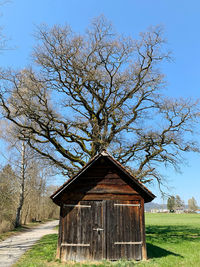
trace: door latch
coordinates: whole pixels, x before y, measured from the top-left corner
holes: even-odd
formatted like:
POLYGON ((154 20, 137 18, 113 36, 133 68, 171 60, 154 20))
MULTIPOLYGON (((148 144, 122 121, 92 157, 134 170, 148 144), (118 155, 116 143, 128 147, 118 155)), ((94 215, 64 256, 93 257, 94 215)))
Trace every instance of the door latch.
POLYGON ((99 233, 105 229, 102 228, 93 228, 94 231, 97 231, 98 234, 101 234, 99 233))

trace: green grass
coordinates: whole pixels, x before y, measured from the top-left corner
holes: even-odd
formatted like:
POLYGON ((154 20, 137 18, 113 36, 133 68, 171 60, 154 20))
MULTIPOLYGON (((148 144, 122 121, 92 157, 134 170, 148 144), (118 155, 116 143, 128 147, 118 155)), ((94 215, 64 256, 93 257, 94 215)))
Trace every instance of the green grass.
POLYGON ((56 234, 44 236, 31 250, 27 252, 15 266, 16 267, 59 267, 57 266, 66 267, 72 266, 75 267, 87 267, 97 266, 102 267, 104 266, 127 267, 131 266, 142 267, 200 267, 200 214, 146 214, 145 218, 146 220, 146 237, 148 253, 148 261, 137 262, 120 260, 122 261, 112 262, 104 261, 97 263, 73 263, 63 264, 55 260, 55 255, 57 243, 57 236, 56 234))
POLYGON ((137 265, 138 267, 145 266, 155 267, 159 266, 166 267, 178 266, 191 267, 191 266, 198 267, 200 266, 200 214, 147 214, 146 219, 146 228, 147 244, 149 261, 148 264, 141 263, 137 265))

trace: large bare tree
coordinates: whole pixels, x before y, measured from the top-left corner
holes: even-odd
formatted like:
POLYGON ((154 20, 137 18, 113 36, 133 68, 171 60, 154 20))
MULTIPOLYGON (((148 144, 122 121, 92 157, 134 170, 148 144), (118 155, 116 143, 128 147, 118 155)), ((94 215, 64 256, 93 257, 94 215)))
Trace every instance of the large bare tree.
POLYGON ((159 69, 162 62, 169 59, 169 54, 165 49, 165 41, 160 27, 151 28, 148 32, 142 33, 137 40, 117 34, 103 16, 95 19, 85 34, 76 34, 68 26, 40 27, 37 34, 38 43, 33 52, 33 66, 19 71, 7 70, 1 76, 2 81, 1 85, 0 104, 2 108, 3 116, 15 125, 15 134, 25 141, 43 157, 47 159, 58 167, 65 173, 70 175, 82 167, 91 158, 103 148, 107 149, 122 163, 130 166, 138 179, 145 183, 156 178, 160 184, 162 180, 157 168, 160 164, 178 166, 182 158, 182 152, 199 150, 191 136, 197 115, 196 104, 188 100, 168 98, 162 95, 162 90, 165 85, 163 75, 159 69))

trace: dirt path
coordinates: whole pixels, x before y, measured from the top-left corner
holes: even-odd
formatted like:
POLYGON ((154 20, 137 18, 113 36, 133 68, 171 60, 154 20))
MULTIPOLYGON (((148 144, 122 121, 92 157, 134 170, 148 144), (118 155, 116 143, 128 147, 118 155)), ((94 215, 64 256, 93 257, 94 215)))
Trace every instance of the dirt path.
POLYGON ((26 232, 9 238, 0 243, 0 267, 6 267, 10 266, 16 262, 22 255, 25 251, 31 247, 35 242, 45 235, 55 233, 59 232, 58 231, 53 229, 59 222, 57 219, 56 221, 52 221, 41 225, 33 229, 31 229, 26 232))

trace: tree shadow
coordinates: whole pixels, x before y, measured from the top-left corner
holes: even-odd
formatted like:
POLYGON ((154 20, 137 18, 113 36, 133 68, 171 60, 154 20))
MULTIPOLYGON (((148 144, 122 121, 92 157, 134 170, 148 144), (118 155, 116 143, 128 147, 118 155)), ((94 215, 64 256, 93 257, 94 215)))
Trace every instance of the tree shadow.
POLYGON ((184 226, 186 225, 180 226, 174 226, 176 225, 168 226, 161 226, 156 225, 152 226, 147 226, 146 228, 147 242, 156 243, 161 242, 161 243, 165 242, 172 243, 178 243, 184 241, 191 241, 195 242, 195 241, 199 242, 200 240, 200 228, 194 228, 190 226, 184 226))
POLYGON ((147 250, 148 258, 159 258, 164 257, 170 255, 172 255, 183 258, 184 257, 180 255, 168 250, 162 248, 156 245, 168 243, 169 244, 179 244, 182 242, 186 241, 199 242, 200 240, 200 228, 196 227, 192 227, 187 225, 161 225, 163 226, 157 225, 150 225, 146 227, 147 250))
POLYGON ((149 259, 154 258, 158 258, 165 257, 171 255, 183 258, 183 256, 179 254, 174 253, 170 251, 154 245, 149 243, 147 243, 147 255, 149 259))

